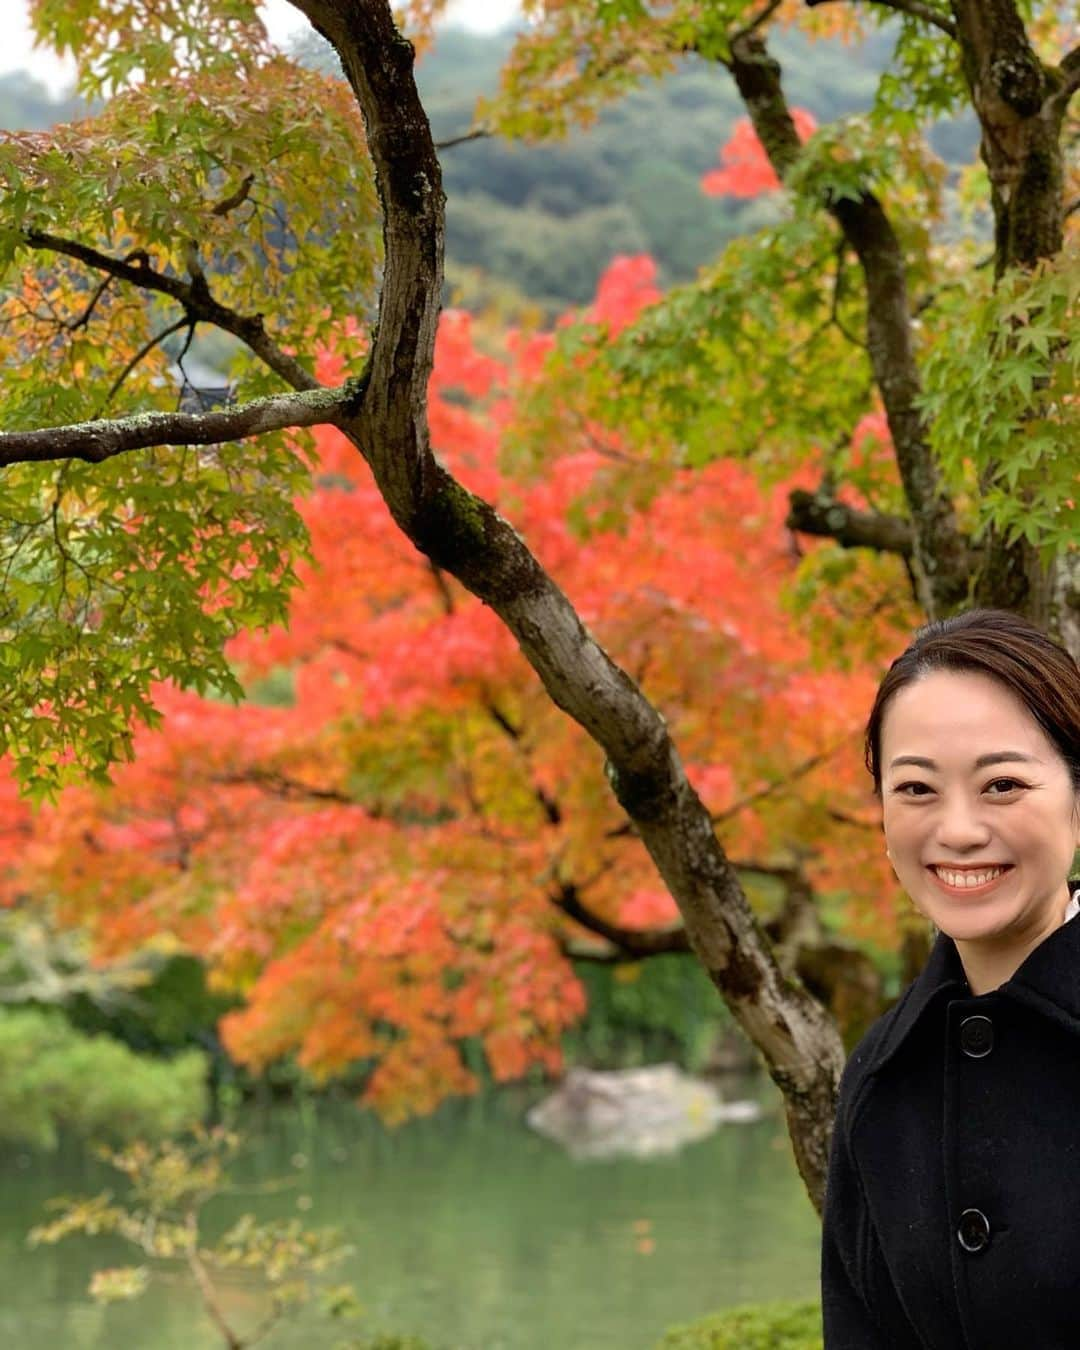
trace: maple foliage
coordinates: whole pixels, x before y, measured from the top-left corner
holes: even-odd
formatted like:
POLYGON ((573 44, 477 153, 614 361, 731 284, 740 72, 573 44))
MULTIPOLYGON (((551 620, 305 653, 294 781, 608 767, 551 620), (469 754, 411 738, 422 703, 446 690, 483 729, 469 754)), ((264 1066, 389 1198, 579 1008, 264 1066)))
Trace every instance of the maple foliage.
MULTIPOLYGON (((600 919, 639 931, 677 923, 677 909, 604 784, 600 761, 583 733, 554 708, 494 614, 416 551, 395 526, 361 458, 338 431, 318 429, 313 492, 296 500, 312 541, 284 626, 234 637, 228 653, 252 696, 238 707, 161 684, 154 694, 162 725, 136 734, 134 762, 116 769, 113 788, 71 787, 33 815, 3 779, 5 824, 0 857, 6 899, 50 894, 69 922, 91 925, 103 955, 166 940, 203 955, 217 984, 244 996, 221 1028, 231 1053, 256 1068, 290 1052, 317 1079, 366 1062, 365 1100, 391 1121, 477 1087, 477 1048, 497 1082, 559 1067, 561 1034, 586 1011, 568 949, 599 940, 567 919, 557 904, 569 888, 600 919)), ((479 343, 471 315, 448 310, 440 323, 429 410, 435 449, 465 484, 495 503, 529 539, 599 637, 665 710, 730 855, 750 861, 802 856, 816 886, 850 900, 866 931, 889 932, 895 895, 881 860, 859 752, 860 716, 873 687, 870 667, 813 671, 811 642, 785 601, 799 565, 784 518, 789 481, 763 489, 746 467, 726 460, 674 475, 614 526, 597 522, 613 459, 565 409, 541 471, 512 454, 515 425, 544 374, 553 334, 521 331, 479 343)), ((615 259, 589 308, 565 321, 616 334, 659 297, 650 258, 615 259)), ((884 609, 870 619, 881 644, 905 616, 884 609)), ((329 346, 318 360, 321 379, 338 379, 341 356, 329 346)), ((888 439, 878 420, 859 432, 859 446, 888 439)), ((843 588, 821 605, 837 623, 843 588)))
MULTIPOLYGON (((702 189, 708 195, 750 198, 781 188, 781 183, 749 119, 740 117, 736 122, 729 139, 721 148, 720 155, 722 167, 708 171, 702 178, 702 189)), ((806 109, 792 108, 792 118, 800 140, 806 141, 817 128, 816 119, 806 109)))

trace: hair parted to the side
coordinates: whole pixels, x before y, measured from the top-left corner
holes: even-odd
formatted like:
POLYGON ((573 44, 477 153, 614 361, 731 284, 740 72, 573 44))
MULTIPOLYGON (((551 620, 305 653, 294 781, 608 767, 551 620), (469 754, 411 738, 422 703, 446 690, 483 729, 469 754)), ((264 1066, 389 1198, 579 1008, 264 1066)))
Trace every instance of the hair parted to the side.
POLYGON ((865 764, 874 781, 874 794, 881 797, 881 735, 884 716, 893 697, 904 687, 937 670, 981 673, 994 679, 1019 698, 1061 754, 1070 771, 1075 790, 1080 791, 1080 668, 1066 649, 1026 618, 1002 609, 975 608, 920 627, 906 650, 891 665, 880 685, 865 730, 865 764))

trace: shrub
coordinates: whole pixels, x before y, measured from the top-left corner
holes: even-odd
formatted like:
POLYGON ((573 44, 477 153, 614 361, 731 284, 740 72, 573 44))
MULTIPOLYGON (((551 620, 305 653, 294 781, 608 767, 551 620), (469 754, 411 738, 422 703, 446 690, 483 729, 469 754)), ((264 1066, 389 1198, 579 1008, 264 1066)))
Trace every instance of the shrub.
POLYGON ((823 1350, 820 1304, 815 1302, 741 1306, 713 1315, 700 1321, 668 1331, 656 1350, 823 1350))
POLYGON ((159 1139, 192 1126, 202 1118, 207 1108, 205 1055, 191 1050, 166 1061, 146 1059, 109 1037, 87 1035, 73 1028, 59 1012, 27 1008, 0 1012, 0 1139, 25 1142, 43 1148, 54 1148, 61 1129, 84 1136, 124 1142, 139 1137, 159 1139))

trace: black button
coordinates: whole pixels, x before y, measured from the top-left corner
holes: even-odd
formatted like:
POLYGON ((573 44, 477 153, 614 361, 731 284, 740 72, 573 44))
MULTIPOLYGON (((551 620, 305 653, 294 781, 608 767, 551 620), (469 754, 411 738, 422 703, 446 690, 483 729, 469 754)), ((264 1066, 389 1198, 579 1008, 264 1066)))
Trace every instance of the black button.
POLYGON ((966 1055, 973 1058, 980 1058, 989 1054, 993 1047, 994 1034, 992 1021, 984 1015, 973 1015, 964 1019, 960 1028, 960 1036, 961 1048, 966 1055))
POLYGON ((990 1243, 990 1229, 989 1222, 984 1214, 977 1209, 969 1208, 961 1214, 957 1231, 957 1236, 961 1246, 967 1251, 973 1253, 981 1251, 990 1243))

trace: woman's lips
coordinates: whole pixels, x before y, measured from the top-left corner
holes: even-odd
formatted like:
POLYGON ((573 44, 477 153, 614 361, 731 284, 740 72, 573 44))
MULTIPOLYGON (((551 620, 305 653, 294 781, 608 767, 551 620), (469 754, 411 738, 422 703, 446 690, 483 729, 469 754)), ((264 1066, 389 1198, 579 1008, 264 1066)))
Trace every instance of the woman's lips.
MULTIPOLYGON (((1001 870, 998 875, 979 885, 968 885, 954 886, 945 881, 931 866, 927 870, 937 885, 943 892, 951 897, 957 898, 980 897, 988 893, 1006 878, 1014 868, 1010 865, 1001 870)), ((965 870, 957 868, 958 872, 965 870)))

